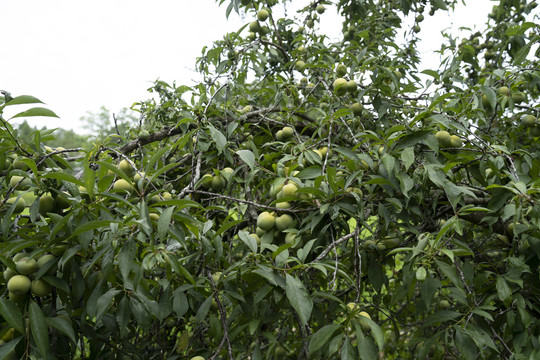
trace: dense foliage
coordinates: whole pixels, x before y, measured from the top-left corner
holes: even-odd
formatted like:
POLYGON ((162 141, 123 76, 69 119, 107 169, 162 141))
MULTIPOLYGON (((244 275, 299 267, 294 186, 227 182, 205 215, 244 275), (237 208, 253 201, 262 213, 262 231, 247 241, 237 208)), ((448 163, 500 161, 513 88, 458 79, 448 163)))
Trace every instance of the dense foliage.
MULTIPOLYGON (((312 2, 293 17, 279 15, 288 1, 231 0, 226 12, 239 11, 249 19, 245 27, 204 49, 196 64, 205 81, 193 87, 172 85, 159 81, 151 89, 155 97, 132 106, 141 113, 138 125, 94 142, 81 158, 70 156, 72 150, 45 146, 55 135, 49 130, 35 131, 31 136, 19 137, 8 119, 0 118, 0 259, 4 270, 0 303, 0 358, 49 359, 193 359, 409 359, 535 359, 540 357, 540 195, 540 124, 537 118, 540 78, 538 59, 539 25, 535 1, 498 0, 483 31, 448 35, 440 50, 440 67, 421 70, 417 36, 425 16, 445 16, 456 0, 345 0, 312 2), (337 8, 343 19, 341 39, 332 43, 319 29, 319 20, 337 8)), ((56 116, 32 96, 3 93, 0 108, 37 104, 15 116, 56 116)))

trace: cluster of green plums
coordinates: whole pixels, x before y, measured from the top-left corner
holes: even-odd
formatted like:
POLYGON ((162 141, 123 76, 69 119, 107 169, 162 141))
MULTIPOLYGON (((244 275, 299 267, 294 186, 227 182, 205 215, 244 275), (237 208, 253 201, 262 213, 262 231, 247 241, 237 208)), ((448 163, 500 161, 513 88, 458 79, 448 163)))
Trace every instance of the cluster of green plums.
POLYGON ((46 297, 51 293, 52 287, 50 283, 45 280, 45 276, 55 276, 57 272, 58 257, 65 251, 65 246, 61 245, 57 245, 51 249, 51 253, 33 256, 28 253, 18 253, 13 256, 12 261, 15 267, 8 267, 4 270, 3 275, 4 280, 7 284, 8 296, 13 301, 18 302, 22 301, 30 294, 37 297, 46 297))
POLYGON ((444 130, 439 130, 435 135, 435 136, 438 141, 440 146, 446 148, 458 148, 462 146, 462 139, 458 136, 454 134, 452 135, 448 132, 444 130))

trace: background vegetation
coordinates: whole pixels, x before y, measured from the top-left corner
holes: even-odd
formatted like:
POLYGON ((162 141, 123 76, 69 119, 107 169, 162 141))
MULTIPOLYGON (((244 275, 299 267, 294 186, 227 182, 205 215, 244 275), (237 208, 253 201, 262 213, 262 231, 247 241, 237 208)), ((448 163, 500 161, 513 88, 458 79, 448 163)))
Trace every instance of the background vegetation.
MULTIPOLYGON (((441 62, 437 69, 419 69, 418 34, 425 16, 446 16, 456 0, 314 1, 293 16, 282 17, 277 5, 288 1, 231 0, 226 13, 243 11, 250 22, 204 50, 196 65, 206 80, 192 87, 156 81, 150 91, 156 96, 131 106, 138 112, 137 120, 125 113, 114 125, 105 109, 87 122, 100 135, 89 142, 79 137, 76 149, 59 141, 68 133, 32 129, 23 124, 17 130, 2 116, 0 132, 0 260, 4 268, 0 306, 0 358, 49 359, 408 359, 537 359, 540 355, 539 295, 540 223, 539 191, 540 151, 538 42, 540 38, 536 2, 498 0, 483 31, 449 35, 439 51, 441 62), (334 5, 343 17, 342 38, 334 42, 319 32, 319 21, 334 5), (406 16, 416 18, 409 28, 403 20, 406 16)), ((32 105, 15 116, 57 116, 32 96, 3 93, 0 107, 32 105)))

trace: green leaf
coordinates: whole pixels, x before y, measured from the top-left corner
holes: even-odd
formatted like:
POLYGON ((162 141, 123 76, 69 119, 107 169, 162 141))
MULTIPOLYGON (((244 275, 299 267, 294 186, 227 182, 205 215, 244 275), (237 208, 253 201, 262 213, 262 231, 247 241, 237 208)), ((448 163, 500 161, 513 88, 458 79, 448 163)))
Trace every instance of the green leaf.
POLYGON ((341 350, 341 356, 340 360, 356 360, 358 357, 355 351, 350 342, 349 337, 346 337, 342 347, 341 350))
POLYGON ((118 323, 119 329, 121 336, 125 336, 127 332, 127 327, 131 316, 131 312, 130 303, 128 296, 125 296, 119 301, 115 315, 118 323))
POLYGON ((46 319, 44 314, 42 310, 39 305, 35 302, 31 300, 29 308, 29 315, 30 327, 32 335, 41 355, 45 358, 49 355, 49 344, 48 329, 46 319))
POLYGON ((6 103, 5 106, 17 105, 22 104, 40 103, 44 103, 40 100, 32 96, 28 95, 22 95, 14 98, 6 103))
POLYGON ((355 161, 355 162, 359 161, 359 159, 357 155, 354 151, 349 148, 338 146, 336 146, 332 148, 334 149, 339 153, 340 153, 351 160, 355 161))
POLYGON ((255 156, 251 150, 239 150, 235 153, 251 168, 249 169, 254 170, 255 164, 255 156))
POLYGON ((396 159, 392 156, 387 153, 385 153, 381 159, 385 169, 389 177, 390 177, 394 174, 396 159))
POLYGON ((332 336, 336 331, 337 329, 341 328, 341 324, 331 324, 325 326, 321 328, 314 334, 312 336, 308 346, 309 354, 311 355, 318 350, 328 342, 330 341, 332 336))
POLYGON ((134 260, 137 247, 135 241, 132 239, 128 239, 123 245, 118 256, 118 267, 125 283, 128 279, 128 277, 132 267, 134 264, 133 260, 134 260))
POLYGON ((408 169, 414 162, 415 156, 413 147, 406 147, 401 153, 401 160, 403 163, 405 167, 405 169, 408 169))
POLYGON ((430 131, 425 130, 423 131, 418 131, 413 133, 409 135, 406 135, 399 139, 399 141, 395 148, 395 150, 400 150, 406 148, 411 147, 425 140, 431 135, 430 131))
POLYGON ((444 1, 442 0, 431 0, 431 3, 433 7, 437 9, 448 10, 448 9, 444 1))
POLYGON ((257 243, 256 239, 251 236, 250 236, 248 232, 243 230, 238 232, 238 234, 240 238, 249 248, 253 253, 257 253, 257 243))
POLYGON ((174 292, 173 299, 173 310, 176 314, 179 317, 183 316, 187 311, 189 308, 188 301, 186 296, 184 292, 180 289, 176 289, 174 292))
POLYGON ((269 283, 273 285, 278 286, 285 288, 286 288, 286 284, 283 278, 281 277, 277 274, 270 268, 263 265, 259 265, 258 269, 254 270, 253 273, 257 274, 268 280, 269 283))
POLYGON ((362 317, 361 322, 368 325, 371 331, 371 334, 377 345, 380 351, 382 351, 384 346, 384 338, 382 330, 378 324, 376 323, 371 319, 366 317, 362 317))
POLYGON ((216 147, 219 153, 221 153, 225 147, 227 140, 225 136, 217 129, 211 125, 209 125, 210 136, 211 136, 214 141, 216 145, 216 147))
POLYGON ((22 112, 15 115, 11 118, 28 117, 40 116, 49 117, 58 117, 54 112, 48 109, 40 107, 35 107, 22 112))
POLYGON ((100 296, 96 303, 96 312, 95 317, 98 319, 106 312, 111 305, 112 303, 113 298, 121 292, 121 290, 117 290, 113 289, 109 289, 106 293, 100 296))
POLYGON ((358 337, 359 333, 357 330, 358 344, 358 349, 360 357, 363 360, 373 360, 378 358, 378 353, 377 348, 370 337, 363 336, 359 336, 358 337))
POLYGON ((501 276, 499 276, 496 281, 496 287, 499 299, 504 302, 506 303, 507 300, 510 300, 512 293, 511 289, 505 279, 501 276))
POLYGON ((431 278, 429 276, 426 280, 421 283, 420 288, 420 292, 422 296, 422 300, 423 300, 427 308, 429 308, 434 297, 439 288, 441 288, 441 284, 440 280, 436 278, 431 278))
POLYGON ((23 337, 18 337, 6 343, 5 343, 1 346, 0 347, 0 359, 14 359, 16 358, 12 356, 12 352, 16 347, 23 337))
POLYGON ((311 166, 309 167, 304 169, 299 172, 295 177, 302 180, 311 179, 318 178, 316 177, 321 176, 322 172, 322 168, 319 166, 311 166))
POLYGON ((154 164, 168 151, 169 151, 169 147, 162 147, 155 153, 152 156, 148 161, 146 165, 145 170, 146 173, 150 173, 153 169, 154 164))
POLYGON ((490 87, 485 86, 481 86, 480 89, 486 96, 490 105, 492 110, 495 109, 495 108, 497 104, 497 96, 494 90, 490 87))
POLYGON ((162 212, 159 216, 159 218, 157 226, 157 234, 158 238, 163 239, 165 238, 170 226, 172 216, 175 210, 175 206, 171 206, 169 207, 168 207, 164 210, 162 212))
POLYGON ((436 185, 442 188, 444 188, 447 182, 446 177, 443 171, 442 170, 440 165, 428 164, 426 164, 425 167, 427 169, 430 180, 436 185))
POLYGON ((72 324, 67 318, 63 317, 47 317, 46 320, 48 326, 52 327, 58 330, 65 335, 69 337, 69 338, 73 343, 77 342, 72 324))
POLYGON ((441 323, 455 319, 461 316, 461 314, 455 311, 447 310, 438 310, 433 314, 429 316, 428 317, 425 321, 425 325, 428 326, 439 323, 441 323))
POLYGON ((87 223, 80 225, 68 239, 80 234, 84 232, 108 226, 113 223, 118 223, 118 221, 106 220, 94 220, 87 223))
POLYGON ((441 261, 437 260, 436 261, 436 262, 439 268, 444 275, 452 281, 452 282, 456 287, 463 288, 463 284, 462 283, 459 279, 454 270, 451 266, 441 261))
POLYGON ((222 234, 231 228, 243 222, 245 220, 234 220, 230 221, 230 215, 226 220, 216 232, 213 237, 214 238, 222 234))
POLYGON ((505 32, 505 35, 510 36, 523 35, 527 29, 531 28, 536 27, 536 24, 532 22, 525 22, 523 23, 508 27, 505 32))
POLYGON ((9 325, 20 333, 24 333, 23 319, 22 314, 20 310, 15 303, 10 300, 0 297, 0 314, 9 325))
POLYGON ((521 48, 514 57, 513 61, 514 65, 520 65, 525 60, 529 53, 534 42, 531 41, 521 48))
POLYGON ((484 330, 470 323, 469 322, 467 328, 462 330, 462 332, 467 334, 471 339, 473 339, 476 345, 480 350, 487 346, 494 350, 498 352, 497 346, 496 346, 490 333, 488 333, 484 330))
POLYGON ((439 79, 440 76, 438 72, 437 72, 433 70, 427 69, 422 71, 421 72, 421 73, 432 76, 433 78, 438 79, 439 79))
POLYGON ((487 319, 491 321, 495 321, 494 320, 492 316, 492 315, 485 311, 477 308, 472 310, 472 313, 474 313, 487 319))
POLYGON ((458 350, 461 354, 465 360, 472 360, 477 359, 477 348, 473 340, 468 334, 464 333, 459 330, 456 330, 455 337, 455 343, 458 350))
POLYGON ((46 173, 42 175, 41 174, 41 178, 48 178, 55 179, 63 181, 66 181, 75 184, 79 186, 85 186, 85 183, 84 183, 76 178, 72 175, 64 172, 52 172, 50 173, 46 173))
POLYGON ((310 317, 313 306, 312 300, 308 292, 300 280, 286 273, 286 295, 294 309, 296 310, 299 316, 300 320, 302 326, 306 325, 310 317))
POLYGON ((210 295, 200 306, 197 311, 196 316, 196 321, 197 323, 201 323, 203 321, 207 314, 209 310, 212 303, 213 295, 210 295))

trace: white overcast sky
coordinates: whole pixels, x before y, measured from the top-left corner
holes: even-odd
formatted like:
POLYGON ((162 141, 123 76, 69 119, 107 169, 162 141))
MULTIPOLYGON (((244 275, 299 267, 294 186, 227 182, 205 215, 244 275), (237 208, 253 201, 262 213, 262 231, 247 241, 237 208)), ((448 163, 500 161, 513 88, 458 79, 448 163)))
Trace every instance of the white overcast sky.
MULTIPOLYGON (((97 112, 102 105, 114 113, 150 96, 147 90, 156 79, 190 85, 200 77, 194 71, 195 60, 205 45, 210 46, 213 40, 221 39, 225 33, 237 30, 242 25, 253 20, 251 15, 242 18, 233 12, 227 22, 225 11, 228 1, 220 8, 214 0, 95 0, 91 1, 69 0, 5 0, 0 2, 0 23, 3 31, 0 40, 0 89, 9 91, 14 96, 26 94, 36 96, 61 118, 28 118, 29 123, 36 126, 59 127, 81 131, 80 118, 89 111, 97 112)), ((466 8, 461 4, 453 15, 429 17, 426 10, 420 36, 424 39, 421 50, 425 54, 440 47, 442 39, 438 34, 443 28, 474 27, 482 26, 494 4, 488 0, 468 0, 466 8)), ((321 25, 333 37, 341 30, 335 11, 328 10, 321 18, 321 25)), ((6 109, 5 118, 25 108, 6 109)), ((306 3, 306 0, 293 0, 293 4, 306 3)))

